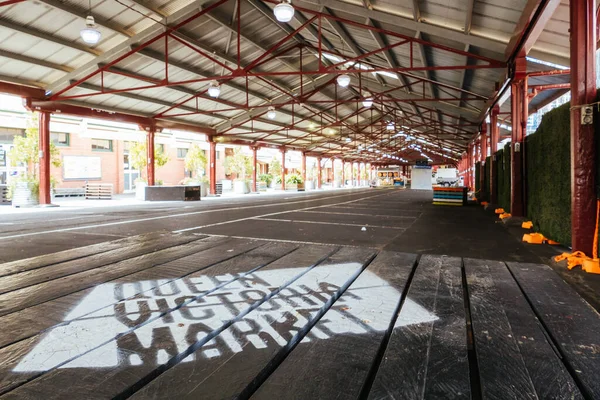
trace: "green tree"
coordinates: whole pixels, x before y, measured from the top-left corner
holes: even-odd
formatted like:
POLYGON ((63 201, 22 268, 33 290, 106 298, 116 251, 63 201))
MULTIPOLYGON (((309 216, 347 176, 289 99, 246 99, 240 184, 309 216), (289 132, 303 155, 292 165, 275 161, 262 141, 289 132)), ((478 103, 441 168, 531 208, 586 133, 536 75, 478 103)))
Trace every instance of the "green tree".
MULTIPOLYGON (((147 145, 145 140, 141 142, 134 142, 131 146, 129 150, 129 155, 131 164, 133 168, 139 170, 144 174, 146 173, 145 170, 148 163, 147 150, 147 145)), ((169 160, 168 155, 163 152, 160 146, 155 146, 154 151, 155 164, 155 168, 161 167, 165 165, 169 160)))
POLYGON ((207 162, 207 158, 204 150, 201 149, 198 145, 194 143, 189 148, 185 158, 185 168, 189 171, 195 172, 197 179, 201 177, 205 174, 207 162))
POLYGON ((236 174, 236 179, 246 180, 252 170, 252 158, 248 156, 243 153, 241 148, 238 147, 234 149, 232 156, 227 156, 225 162, 225 169, 227 174, 236 174))
POLYGON ((281 173, 282 169, 281 167, 281 163, 278 159, 274 157, 269 164, 269 172, 272 176, 276 178, 281 177, 281 173))
MULTIPOLYGON (((12 197, 15 182, 28 182, 34 195, 39 192, 39 117, 37 113, 32 113, 27 120, 27 126, 25 132, 25 136, 15 136, 13 143, 13 147, 10 151, 8 157, 9 157, 11 166, 16 167, 22 165, 26 167, 25 174, 13 180, 10 189, 9 197, 12 197)), ((51 165, 59 168, 62 164, 59 151, 53 143, 50 143, 50 149, 51 165)), ((56 182, 51 176, 51 186, 55 186, 56 182)))

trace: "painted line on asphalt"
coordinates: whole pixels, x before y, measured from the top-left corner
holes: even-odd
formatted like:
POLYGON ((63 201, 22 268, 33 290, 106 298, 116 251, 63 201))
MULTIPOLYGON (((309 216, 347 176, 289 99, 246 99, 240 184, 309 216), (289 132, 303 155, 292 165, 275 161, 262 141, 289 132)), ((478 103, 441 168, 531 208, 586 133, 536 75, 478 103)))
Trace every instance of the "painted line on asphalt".
POLYGON ((338 223, 334 222, 316 221, 311 221, 291 219, 284 219, 268 218, 256 217, 252 219, 259 220, 271 221, 280 222, 296 223, 319 224, 328 225, 349 226, 360 227, 389 229, 404 230, 404 228, 389 226, 385 226, 365 224, 338 223))
MULTIPOLYGON (((315 209, 326 207, 333 206, 340 204, 346 204, 354 202, 361 199, 357 199, 355 200, 351 200, 349 201, 331 204, 304 208, 279 212, 270 213, 241 218, 238 219, 210 224, 173 231, 173 233, 180 233, 192 231, 220 225, 245 221, 257 218, 265 217, 299 211, 315 209)), ((366 197, 369 198, 382 196, 389 195, 389 193, 385 193, 366 197)))
MULTIPOLYGON (((318 201, 341 197, 345 197, 359 194, 361 193, 349 193, 340 195, 290 202, 283 202, 271 204, 263 204, 250 206, 232 207, 177 214, 143 218, 132 220, 120 221, 107 223, 57 229, 19 234, 0 237, 0 241, 4 240, 55 233, 67 232, 72 231, 122 225, 140 222, 183 217, 194 215, 226 211, 278 206, 301 203, 318 201)), ((365 192, 369 191, 367 188, 365 192)))
POLYGON ((407 216, 392 216, 385 214, 368 214, 360 213, 342 212, 320 211, 303 211, 297 210, 295 211, 307 213, 324 214, 347 215, 352 215, 372 217, 398 218, 401 219, 415 219, 419 217, 407 216))
POLYGON ((281 239, 263 238, 244 236, 235 236, 216 234, 207 234, 203 233, 202 235, 205 235, 211 237, 218 237, 240 239, 245 239, 261 241, 286 243, 299 244, 316 245, 323 246, 337 246, 359 248, 363 248, 379 250, 381 249, 381 247, 365 246, 360 246, 344 244, 334 243, 327 243, 306 241, 302 241, 281 239))

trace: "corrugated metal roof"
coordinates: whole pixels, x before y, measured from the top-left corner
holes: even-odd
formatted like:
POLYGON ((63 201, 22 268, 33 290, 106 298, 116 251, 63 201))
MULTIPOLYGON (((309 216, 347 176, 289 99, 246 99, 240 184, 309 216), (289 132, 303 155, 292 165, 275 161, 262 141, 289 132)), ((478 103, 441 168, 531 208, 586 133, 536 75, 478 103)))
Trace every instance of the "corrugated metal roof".
MULTIPOLYGON (((276 23, 271 13, 274 3, 260 0, 241 0, 240 61, 243 69, 312 17, 312 12, 322 12, 321 31, 323 50, 331 54, 322 61, 322 67, 355 57, 362 57, 353 68, 363 68, 362 80, 354 73, 350 88, 335 87, 335 81, 305 99, 301 96, 337 76, 335 71, 318 71, 319 19, 274 50, 284 54, 266 57, 252 72, 267 75, 221 79, 221 94, 217 100, 209 98, 206 92, 209 77, 229 74, 230 70, 206 57, 212 57, 232 70, 237 70, 237 2, 231 0, 186 24, 167 44, 161 39, 116 64, 111 72, 95 75, 78 87, 72 88, 64 95, 94 94, 102 85, 107 91, 121 90, 125 92, 70 99, 78 104, 151 116, 156 115, 214 128, 229 139, 298 146, 312 151, 343 152, 380 140, 387 134, 383 122, 395 115, 398 125, 421 126, 412 132, 460 150, 476 127, 486 100, 506 74, 505 69, 451 69, 456 66, 486 64, 475 56, 504 61, 504 51, 528 0, 397 0, 293 0, 299 9, 289 25, 276 23), (390 91, 369 110, 363 109, 359 96, 390 91), (448 69, 369 73, 369 69, 443 67, 448 69), (168 82, 185 82, 173 86, 138 89, 165 80, 168 53, 168 82), (401 43, 403 37, 417 42, 403 44, 383 52, 378 51, 383 46, 401 43), (275 106, 278 116, 273 122, 265 114, 269 105, 275 106), (276 73, 298 73, 302 61, 302 71, 316 71, 311 75, 272 75, 276 73), (372 118, 376 119, 377 133, 365 128, 372 118), (447 99, 442 101, 419 101, 422 96, 447 99), (331 136, 321 127, 330 125, 337 132, 331 136), (358 113, 343 124, 335 121, 358 113), (351 136, 351 144, 340 138, 342 134, 351 136), (302 104, 291 105, 292 98, 301 99, 302 104), (335 106, 334 101, 350 101, 335 106)), ((88 11, 88 0, 39 0, 19 3, 0 8, 0 79, 60 90, 69 81, 80 79, 97 68, 92 62, 99 56, 104 65, 131 48, 163 32, 163 17, 171 25, 216 2, 181 0, 112 0, 94 1, 91 8, 103 38, 97 46, 88 46, 78 37, 88 11)), ((533 49, 537 57, 551 61, 569 59, 568 1, 564 0, 544 29, 533 49)), ((564 82, 565 76, 539 78, 540 84, 564 82)), ((545 101, 552 92, 546 92, 538 101, 545 101)), ((550 67, 531 64, 531 70, 550 67)))

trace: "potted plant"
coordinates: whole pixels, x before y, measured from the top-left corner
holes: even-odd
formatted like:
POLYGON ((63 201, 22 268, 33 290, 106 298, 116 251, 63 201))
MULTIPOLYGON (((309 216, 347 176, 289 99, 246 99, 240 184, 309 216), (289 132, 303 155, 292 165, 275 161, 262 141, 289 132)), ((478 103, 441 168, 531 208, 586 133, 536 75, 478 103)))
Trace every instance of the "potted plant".
POLYGON ((282 172, 281 163, 278 159, 274 157, 269 164, 269 174, 275 179, 272 179, 271 183, 271 187, 275 186, 276 188, 280 187, 281 183, 281 176, 282 172))
MULTIPOLYGON (((10 162, 12 167, 25 166, 25 172, 11 179, 9 183, 8 198, 12 200, 13 207, 31 206, 39 204, 39 125, 37 112, 28 117, 25 136, 15 136, 13 143, 13 147, 10 151, 9 156, 10 162)), ((50 149, 51 165, 58 167, 62 166, 59 151, 53 143, 50 143, 50 149)), ((57 182, 51 177, 50 181, 52 190, 56 186, 57 182)))
POLYGON ((300 176, 296 174, 291 174, 286 180, 286 190, 304 191, 305 189, 304 183, 301 176, 300 176))
MULTIPOLYGON (((147 185, 147 172, 146 168, 148 163, 147 150, 147 145, 145 141, 141 142, 136 142, 131 145, 129 152, 130 161, 133 168, 140 171, 140 178, 135 179, 136 199, 141 200, 145 200, 145 188, 147 185)), ((156 146, 154 150, 155 168, 163 167, 169 160, 168 155, 161 150, 160 146, 156 146)))
POLYGON ((195 179, 190 180, 190 184, 196 184, 201 186, 201 197, 206 197, 208 192, 209 180, 206 174, 206 166, 208 162, 205 151, 200 148, 196 143, 193 143, 188 150, 185 159, 185 168, 195 174, 195 179))
POLYGON ((266 191, 268 187, 270 187, 272 183, 274 177, 270 174, 260 174, 258 177, 259 185, 258 190, 261 191, 266 191))
POLYGON ((249 172, 252 171, 252 158, 244 154, 241 148, 234 148, 233 155, 226 157, 225 164, 225 169, 227 174, 235 174, 234 185, 234 193, 243 194, 250 193, 250 190, 248 178, 249 172))

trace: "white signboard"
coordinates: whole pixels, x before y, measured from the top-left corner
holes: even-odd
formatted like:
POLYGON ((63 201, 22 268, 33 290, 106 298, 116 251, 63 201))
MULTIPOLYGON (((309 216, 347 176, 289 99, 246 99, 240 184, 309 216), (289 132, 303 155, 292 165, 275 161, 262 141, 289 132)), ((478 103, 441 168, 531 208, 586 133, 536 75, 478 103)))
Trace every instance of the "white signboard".
POLYGON ((92 156, 63 156, 63 179, 101 179, 102 175, 101 170, 101 158, 92 156))

